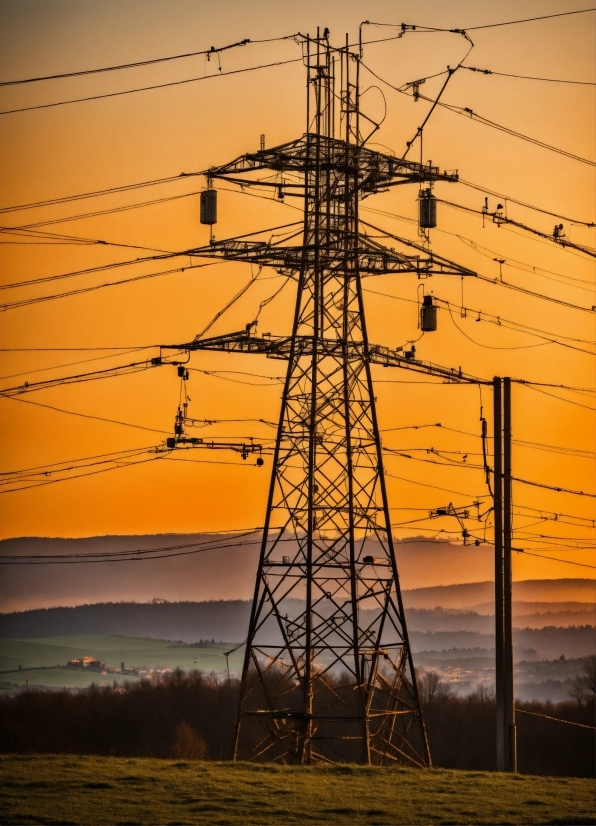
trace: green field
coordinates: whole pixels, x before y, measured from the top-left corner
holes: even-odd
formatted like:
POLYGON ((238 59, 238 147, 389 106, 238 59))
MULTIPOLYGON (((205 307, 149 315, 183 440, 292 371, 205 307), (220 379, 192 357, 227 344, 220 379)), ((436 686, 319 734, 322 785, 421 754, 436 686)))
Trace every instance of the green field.
POLYGON ((269 764, 182 762, 136 759, 60 756, 0 756, 0 823, 125 824, 157 823, 238 824, 570 824, 596 824, 594 806, 596 781, 571 778, 549 778, 476 772, 351 766, 285 767, 269 764))
MULTIPOLYGON (((197 669, 207 672, 225 672, 226 664, 224 653, 232 646, 216 645, 205 647, 194 647, 169 641, 114 635, 85 635, 28 639, 24 640, 0 640, 0 672, 10 672, 0 674, 0 694, 28 684, 33 687, 74 688, 87 686, 92 682, 99 684, 112 684, 114 680, 119 681, 134 679, 134 677, 78 671, 64 667, 71 658, 89 655, 105 662, 108 668, 119 668, 122 661, 129 668, 149 670, 180 667, 185 670, 197 669)), ((241 669, 242 652, 236 652, 230 656, 230 671, 237 672, 241 669)))

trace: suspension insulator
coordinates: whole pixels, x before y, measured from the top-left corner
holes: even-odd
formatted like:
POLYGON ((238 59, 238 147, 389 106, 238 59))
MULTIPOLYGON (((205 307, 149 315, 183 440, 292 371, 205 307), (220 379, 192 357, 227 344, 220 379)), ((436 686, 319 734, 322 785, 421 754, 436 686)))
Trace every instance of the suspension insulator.
POLYGON ((435 228, 437 225, 437 200, 430 189, 421 190, 419 201, 419 224, 420 228, 425 229, 435 228))
POLYGON ((217 192, 213 189, 208 189, 201 192, 200 199, 200 223, 208 225, 212 225, 217 223, 217 192))
POLYGON ((420 329, 424 332, 431 332, 437 330, 437 306, 433 304, 433 297, 430 295, 425 295, 423 299, 423 304, 420 311, 420 329))

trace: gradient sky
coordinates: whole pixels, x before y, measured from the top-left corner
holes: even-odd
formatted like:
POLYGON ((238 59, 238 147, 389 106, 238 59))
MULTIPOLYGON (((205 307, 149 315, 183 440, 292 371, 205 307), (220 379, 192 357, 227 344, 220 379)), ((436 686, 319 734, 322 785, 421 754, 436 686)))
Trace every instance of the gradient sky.
MULTIPOLYGON (((250 44, 221 54, 220 62, 197 57, 126 71, 0 88, 0 111, 208 75, 212 78, 156 90, 46 109, 0 115, 0 206, 9 206, 206 169, 258 148, 262 132, 269 147, 298 137, 305 129, 305 74, 301 62, 225 77, 218 72, 300 58, 300 47, 292 40, 250 44)), ((229 44, 243 39, 264 40, 327 26, 336 45, 356 38, 360 21, 462 28, 571 10, 562 0, 415 2, 205 2, 137 0, 89 2, 5 0, 0 7, 0 81, 120 64, 229 44)), ((270 466, 259 469, 229 453, 195 453, 174 458, 0 496, 1 537, 187 532, 244 528, 262 524, 270 466)), ((6 311, 0 333, 1 348, 133 347, 192 339, 252 275, 247 265, 226 263, 6 311)), ((174 370, 169 368, 29 394, 21 402, 2 398, 1 472, 157 444, 167 435, 71 416, 26 401, 171 432, 180 389, 174 370)), ((469 278, 462 289, 467 316, 439 312, 439 330, 417 342, 418 357, 489 378, 496 374, 581 387, 595 386, 594 357, 477 319, 479 310, 550 332, 581 348, 595 337, 594 316, 469 278)), ((459 173, 462 179, 575 220, 594 221, 594 168, 439 108, 424 131, 424 159, 459 173)), ((439 227, 432 235, 433 250, 494 279, 502 258, 505 281, 587 308, 595 304, 594 260, 530 235, 439 204, 439 227)), ((584 158, 595 158, 594 87, 533 81, 460 70, 453 78, 443 100, 584 158)), ((43 226, 43 230, 174 251, 207 243, 209 231, 198 222, 198 195, 204 179, 188 178, 161 187, 3 215, 3 227, 23 226, 155 198, 194 193, 188 197, 135 210, 43 226)), ((385 432, 385 446, 461 451, 477 462, 480 407, 490 414, 491 392, 472 386, 444 385, 403 372, 376 367, 379 419, 383 429, 440 423, 444 426, 385 432)), ((466 65, 512 74, 595 82, 594 13, 469 32, 475 44, 466 65)), ((245 371, 253 374, 192 372, 188 387, 193 417, 277 419, 284 363, 253 356, 199 353, 189 363, 198 370, 245 371)), ((595 452, 594 395, 546 388, 548 394, 515 384, 513 403, 514 438, 595 452)), ((390 501, 394 508, 425 508, 468 503, 487 492, 482 472, 463 467, 446 468, 388 456, 390 501)), ((469 47, 460 34, 415 32, 397 40, 364 46, 364 64, 395 86, 454 67, 469 47)), ((0 240, 1 284, 133 259, 144 251, 112 247, 32 244, 5 234, 0 240)), ((417 281, 414 275, 393 275, 364 281, 370 341, 394 347, 417 338, 417 281)), ((375 138, 379 145, 401 154, 429 106, 393 91, 364 70, 362 107, 374 118, 386 117, 375 138)), ((518 444, 514 451, 514 475, 576 490, 596 492, 594 461, 518 444)), ((0 352, 1 386, 128 362, 130 353, 58 370, 35 371, 103 355, 102 352, 0 352)), ((218 239, 297 220, 291 206, 251 198, 220 186, 218 239)), ((595 551, 564 548, 572 537, 594 547, 594 529, 566 517, 542 523, 530 516, 516 518, 516 527, 544 534, 524 546, 544 554, 594 566, 595 551)), ((368 198, 362 207, 392 213, 403 218, 362 211, 363 219, 416 241, 417 189, 413 185, 368 198)), ((515 484, 515 504, 595 520, 594 500, 515 484)), ((242 328, 283 281, 265 270, 259 282, 212 327, 213 335, 242 328)), ((174 267, 152 264, 2 293, 2 303, 174 267)), ((517 555, 515 578, 593 576, 594 570, 517 555)), ((260 332, 288 332, 296 287, 291 283, 261 314, 260 332)), ((211 425, 195 435, 271 437, 273 430, 257 423, 211 425)), ((508 216, 550 234, 560 219, 507 202, 508 216)), ((438 197, 480 209, 484 194, 461 184, 440 184, 438 197)), ((462 298, 461 280, 443 275, 425 283, 426 291, 459 304, 462 298)), ((564 219, 565 231, 572 241, 594 246, 594 232, 564 219)), ((370 24, 363 28, 365 41, 390 36, 399 30, 370 24)), ((420 90, 432 98, 443 81, 428 80, 420 90)), ((400 537, 420 533, 415 525, 395 528, 400 537)), ((445 520, 430 527, 454 531, 458 525, 445 520)), ((414 518, 408 510, 395 510, 396 522, 414 518)))

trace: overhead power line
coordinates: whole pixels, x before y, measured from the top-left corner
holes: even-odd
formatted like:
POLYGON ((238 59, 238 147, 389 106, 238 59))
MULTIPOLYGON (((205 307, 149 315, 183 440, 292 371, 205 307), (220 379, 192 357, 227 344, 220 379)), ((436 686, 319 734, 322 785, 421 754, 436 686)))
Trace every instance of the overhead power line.
POLYGON ((497 192, 488 188, 465 180, 460 177, 458 183, 481 192, 503 200, 511 202, 528 209, 566 221, 570 223, 576 224, 590 228, 596 226, 594 222, 587 222, 544 209, 512 197, 512 196, 497 192))
MULTIPOLYGON (((594 314, 595 307, 584 307, 533 291, 523 287, 506 282, 501 278, 492 279, 475 272, 474 277, 482 281, 493 284, 529 295, 536 298, 555 303, 561 306, 594 314)), ((371 228, 385 236, 404 243, 404 240, 386 230, 380 228, 367 222, 361 221, 362 224, 371 228)))
POLYGON ((146 66, 176 60, 204 55, 214 55, 225 51, 231 49, 249 44, 251 42, 248 38, 239 42, 217 48, 213 47, 209 49, 200 51, 162 57, 148 60, 122 64, 112 66, 44 76, 8 81, 4 81, 0 82, 0 87, 19 85, 43 81, 83 76, 146 66))
POLYGON ((417 31, 421 33, 441 32, 462 34, 466 32, 526 23, 592 12, 596 10, 596 6, 591 8, 550 14, 527 18, 461 28, 454 28, 450 29, 407 24, 382 23, 366 20, 362 25, 366 24, 370 25, 395 28, 400 28, 404 31, 417 31))
POLYGON ((96 197, 124 192, 136 189, 165 184, 179 181, 189 177, 200 176, 206 174, 207 170, 186 173, 183 172, 176 175, 129 184, 120 185, 93 191, 32 202, 0 208, 0 214, 48 206, 96 197))
POLYGON ((152 199, 146 201, 99 210, 32 223, 14 227, 0 227, 1 232, 36 229, 40 227, 80 220, 92 217, 123 212, 135 209, 187 198, 200 194, 200 190, 192 192, 152 199))
MULTIPOLYGON (((497 225, 510 224, 555 243, 563 247, 569 247, 586 254, 592 257, 596 257, 596 249, 577 244, 572 242, 563 236, 554 232, 550 235, 527 225, 509 218, 500 212, 490 212, 486 209, 480 210, 443 199, 436 199, 449 207, 483 216, 492 219, 497 225)), ((554 229, 561 229, 560 226, 554 229)))
POLYGON ((232 75, 299 62, 303 61, 303 57, 273 62, 214 74, 146 86, 122 91, 89 96, 80 98, 30 106, 0 111, 0 115, 4 115, 28 111, 44 109, 76 103, 121 96, 146 91, 182 85, 232 75))
MULTIPOLYGON (((458 106, 424 96, 418 88, 416 94, 417 98, 425 101, 431 104, 433 108, 438 106, 454 113, 476 121, 504 133, 566 157, 591 166, 596 166, 596 161, 579 156, 558 147, 554 146, 495 122, 476 113, 469 107, 458 106)), ((371 73, 377 80, 401 94, 413 96, 412 84, 407 84, 403 87, 398 87, 392 84, 382 77, 362 61, 361 66, 371 73)))
POLYGON ((469 27, 465 30, 469 31, 486 29, 532 22, 580 14, 583 14, 596 11, 596 7, 591 7, 586 9, 555 13, 528 18, 482 25, 469 27))
POLYGON ((592 81, 583 81, 555 78, 548 78, 533 76, 527 76, 502 72, 486 69, 482 69, 470 66, 462 65, 461 68, 485 75, 491 75, 521 79, 557 83, 592 86, 596 86, 596 82, 592 81))

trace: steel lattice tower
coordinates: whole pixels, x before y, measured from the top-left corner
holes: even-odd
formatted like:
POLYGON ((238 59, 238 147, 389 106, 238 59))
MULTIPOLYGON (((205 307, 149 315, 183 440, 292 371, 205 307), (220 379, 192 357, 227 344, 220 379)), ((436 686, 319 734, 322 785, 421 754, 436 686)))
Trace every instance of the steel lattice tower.
POLYGON ((198 339, 184 348, 263 353, 288 360, 261 549, 241 679, 239 707, 233 742, 233 759, 266 759, 300 763, 345 759, 371 763, 403 761, 427 767, 431 763, 408 638, 394 550, 370 362, 395 365, 406 361, 403 355, 369 344, 362 296, 361 275, 399 272, 473 274, 409 241, 415 256, 384 247, 359 230, 359 200, 388 185, 458 179, 433 167, 378 153, 366 147, 361 131, 357 54, 330 46, 327 34, 304 40, 308 95, 306 135, 291 143, 247 155, 209 172, 209 178, 282 189, 304 196, 303 240, 300 247, 231 238, 196 250, 192 254, 260 263, 292 276, 297 282, 297 297, 291 337, 256 337, 250 330, 210 339, 198 339), (262 170, 272 171, 279 177, 249 178, 262 170))

